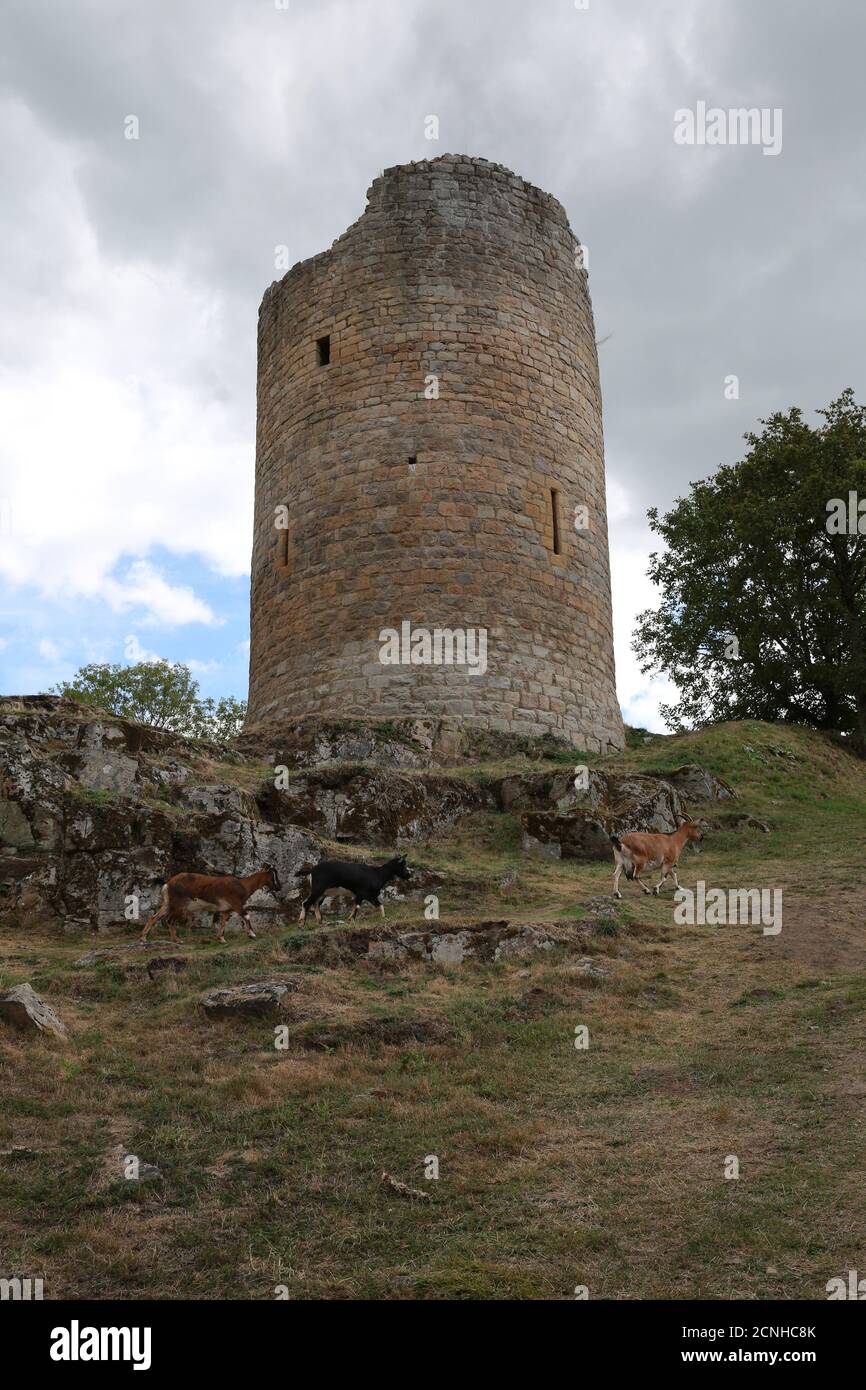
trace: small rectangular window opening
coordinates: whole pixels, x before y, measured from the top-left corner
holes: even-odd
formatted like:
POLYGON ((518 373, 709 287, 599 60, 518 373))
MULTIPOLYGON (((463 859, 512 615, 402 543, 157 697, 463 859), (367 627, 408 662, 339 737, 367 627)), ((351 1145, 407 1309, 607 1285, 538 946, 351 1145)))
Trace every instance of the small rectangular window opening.
POLYGON ((414 469, 417 464, 417 456, 409 456, 408 461, 409 467, 414 469))
POLYGON ((550 493, 552 528, 553 553, 557 555, 561 554, 561 543, 559 513, 559 492, 555 489, 551 489, 550 493))
POLYGON ((277 563, 280 568, 284 568, 288 566, 288 529, 281 529, 278 533, 277 556, 277 563))
POLYGON ((317 355, 318 365, 323 366, 330 364, 330 335, 324 335, 317 340, 317 355))

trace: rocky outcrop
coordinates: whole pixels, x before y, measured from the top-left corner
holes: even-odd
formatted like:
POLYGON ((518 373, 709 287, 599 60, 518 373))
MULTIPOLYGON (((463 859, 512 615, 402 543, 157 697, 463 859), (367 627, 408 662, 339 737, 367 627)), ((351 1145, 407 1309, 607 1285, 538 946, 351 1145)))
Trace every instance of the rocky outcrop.
POLYGON ((606 790, 606 781, 602 774, 596 771, 588 772, 588 788, 582 791, 577 787, 574 770, 509 774, 495 782, 494 792, 499 809, 505 812, 524 812, 532 810, 541 810, 549 812, 568 810, 579 805, 595 805, 603 798, 606 790))
POLYGON ((396 938, 395 946, 406 955, 431 963, 461 963, 468 959, 496 961, 532 955, 538 951, 549 951, 555 943, 547 932, 529 925, 511 926, 507 921, 453 929, 446 928, 404 933, 396 938))
POLYGON ((609 856, 611 848, 610 839, 603 820, 591 814, 578 812, 570 815, 528 813, 521 818, 521 848, 536 858, 555 860, 562 859, 596 860, 609 856))
MULTIPOLYGON (((163 881, 179 871, 244 874, 268 861, 291 893, 296 869, 322 856, 318 841, 302 828, 268 822, 247 784, 255 781, 236 751, 187 740, 105 715, 63 698, 42 696, 0 702, 0 884, 6 889, 2 904, 8 917, 67 930, 123 927, 137 931, 158 903, 163 881), (229 770, 237 780, 225 780, 229 770)), ((250 901, 254 926, 284 915, 285 904, 262 891, 250 901)))
POLYGON ((650 771, 649 776, 656 777, 664 780, 676 790, 686 802, 714 800, 723 800, 734 797, 736 793, 728 783, 694 764, 687 764, 673 770, 659 771, 650 771))
MULTIPOLYGON (((554 740, 463 728, 443 719, 362 720, 306 719, 272 729, 250 729, 231 745, 194 741, 136 724, 55 695, 0 699, 0 910, 7 922, 63 931, 124 929, 136 933, 157 906, 164 880, 181 871, 242 875, 267 862, 274 865, 284 887, 278 896, 260 891, 249 903, 254 928, 261 929, 297 912, 298 870, 334 853, 333 841, 357 845, 367 861, 419 843, 476 814, 499 811, 521 816, 523 849, 543 857, 607 858, 609 833, 637 830, 673 831, 684 812, 683 796, 720 799, 732 794, 726 784, 690 764, 658 777, 605 766, 580 773, 574 766, 502 776, 460 776, 433 770, 432 763, 472 757, 562 757, 563 745, 554 740)), ((386 893, 416 898, 438 891, 441 875, 426 876, 413 864, 413 880, 386 893)))
POLYGON ((478 810, 494 809, 496 804, 492 790, 460 779, 430 773, 413 775, 355 765, 325 768, 284 779, 284 786, 266 782, 258 793, 258 805, 274 824, 303 826, 333 840, 394 846, 422 840, 478 810))
POLYGON ((530 777, 519 779, 521 786, 510 785, 506 794, 512 798, 511 804, 518 807, 552 801, 557 810, 527 810, 521 816, 521 844, 524 851, 540 858, 591 860, 608 858, 611 852, 610 833, 622 834, 637 830, 658 833, 672 833, 686 814, 680 795, 672 785, 653 776, 593 771, 589 775, 587 788, 582 791, 571 783, 570 789, 556 778, 530 777))
POLYGON ((309 717, 248 726, 233 745, 242 758, 300 770, 338 763, 361 763, 398 770, 444 767, 465 761, 495 760, 519 755, 533 761, 575 753, 569 741, 549 733, 541 736, 519 735, 502 730, 485 730, 468 727, 458 719, 399 717, 386 719, 309 717))
POLYGON ((426 963, 459 964, 465 961, 497 961, 520 957, 529 957, 558 945, 572 950, 579 941, 582 945, 595 925, 592 921, 581 922, 523 924, 498 920, 470 923, 435 921, 418 930, 404 931, 383 927, 357 927, 336 931, 298 932, 286 940, 285 949, 288 956, 297 963, 336 966, 360 961, 401 962, 416 960, 426 963))
POLYGON ((21 1032, 45 1033, 64 1039, 68 1036, 66 1027, 55 1011, 36 995, 29 983, 25 983, 0 994, 0 1019, 21 1032))
POLYGON ((250 758, 261 756, 267 761, 293 769, 305 769, 335 763, 364 763, 392 769, 423 768, 446 763, 459 755, 464 738, 462 730, 450 726, 445 720, 399 719, 378 722, 358 719, 335 720, 306 718, 291 722, 283 721, 271 727, 264 723, 245 730, 235 745, 243 755, 250 758))

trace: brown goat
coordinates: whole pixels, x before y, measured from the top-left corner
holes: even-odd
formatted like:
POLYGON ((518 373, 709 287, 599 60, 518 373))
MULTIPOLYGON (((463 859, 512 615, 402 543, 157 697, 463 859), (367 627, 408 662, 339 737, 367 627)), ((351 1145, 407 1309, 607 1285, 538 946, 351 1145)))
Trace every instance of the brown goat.
POLYGON ((178 941, 175 925, 176 920, 185 918, 188 911, 211 912, 219 941, 225 942, 225 927, 231 912, 237 912, 244 922, 249 939, 255 937, 245 906, 248 899, 259 889, 267 886, 278 891, 281 886, 275 869, 268 864, 246 877, 230 876, 213 876, 190 873, 180 873, 169 879, 163 887, 161 905, 144 926, 141 939, 142 945, 146 943, 148 932, 160 921, 167 921, 173 941, 178 941))
POLYGON ((621 873, 625 870, 627 879, 635 879, 648 895, 653 892, 657 895, 668 876, 673 875, 675 890, 679 889, 676 868, 684 846, 688 841, 701 842, 703 834, 698 825, 689 819, 682 821, 676 831, 670 834, 630 833, 622 836, 610 835, 614 849, 614 897, 622 898, 618 885, 621 873), (652 888, 643 882, 641 875, 645 869, 660 868, 661 874, 659 882, 652 888))

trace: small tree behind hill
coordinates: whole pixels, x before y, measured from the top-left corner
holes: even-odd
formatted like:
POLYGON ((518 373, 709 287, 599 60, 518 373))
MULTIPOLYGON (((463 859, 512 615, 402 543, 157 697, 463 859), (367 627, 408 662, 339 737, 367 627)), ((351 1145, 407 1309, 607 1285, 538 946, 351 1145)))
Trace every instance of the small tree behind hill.
POLYGON ((229 697, 201 699, 199 687, 185 664, 164 662, 143 662, 127 666, 100 663, 87 665, 79 669, 72 681, 55 687, 55 692, 128 719, 189 737, 222 741, 235 737, 240 732, 246 712, 246 702, 229 697))

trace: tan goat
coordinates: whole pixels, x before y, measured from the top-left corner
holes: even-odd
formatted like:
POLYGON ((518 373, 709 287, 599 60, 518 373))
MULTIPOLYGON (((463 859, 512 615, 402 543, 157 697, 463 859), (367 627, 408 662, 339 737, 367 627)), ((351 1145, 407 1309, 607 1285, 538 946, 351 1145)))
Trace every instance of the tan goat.
POLYGON ((700 842, 704 835, 697 824, 687 818, 681 822, 677 830, 671 834, 630 833, 622 836, 610 835, 614 850, 614 897, 622 898, 619 886, 619 877, 624 870, 627 878, 636 880, 648 895, 653 892, 657 895, 669 875, 673 877, 675 889, 679 889, 676 867, 686 842, 700 842), (641 877, 642 872, 659 867, 661 874, 659 882, 652 888, 645 883, 641 877))
POLYGON ((163 888, 161 905, 144 926, 141 941, 146 944, 148 932, 161 920, 167 921, 173 941, 178 940, 174 921, 184 919, 188 911, 211 913, 219 942, 225 942, 225 928, 231 912, 237 912, 244 922, 249 939, 255 937, 245 906, 248 899, 259 889, 267 886, 276 891, 281 887, 276 871, 271 865, 266 866, 245 877, 231 876, 213 876, 190 873, 180 873, 168 880, 163 888))

